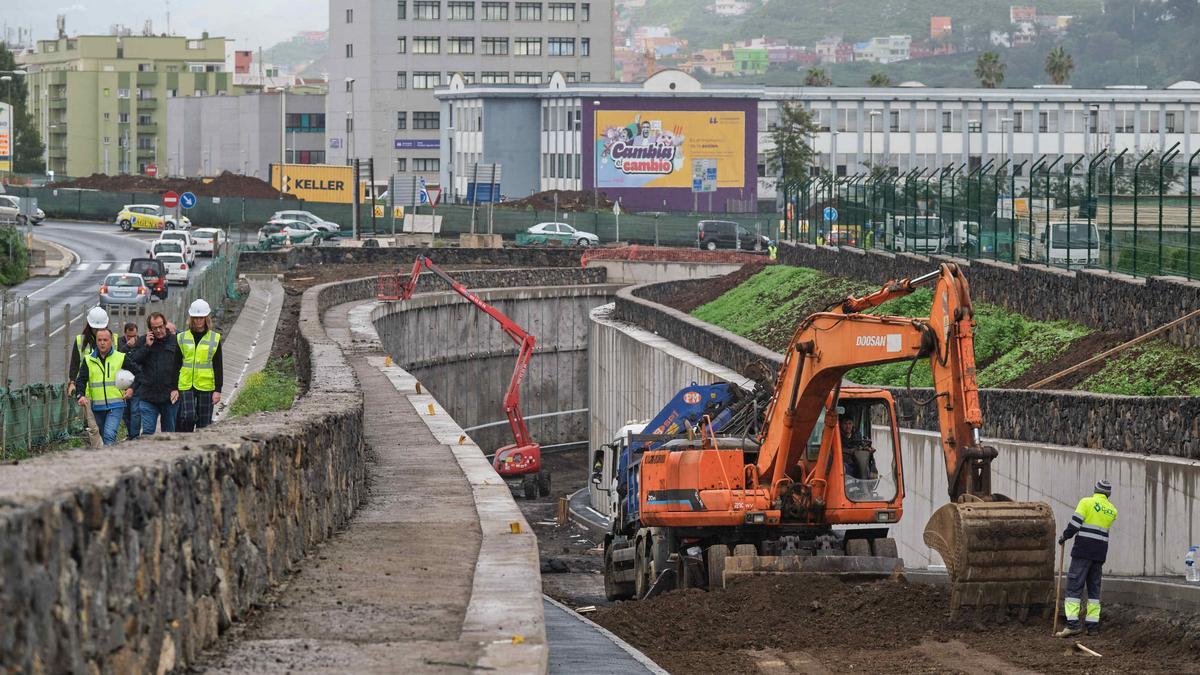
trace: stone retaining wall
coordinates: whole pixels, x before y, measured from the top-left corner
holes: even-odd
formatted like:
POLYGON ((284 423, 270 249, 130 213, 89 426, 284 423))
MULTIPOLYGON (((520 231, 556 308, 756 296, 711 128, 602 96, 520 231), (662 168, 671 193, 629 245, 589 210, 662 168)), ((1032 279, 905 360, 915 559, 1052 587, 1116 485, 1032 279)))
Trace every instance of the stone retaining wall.
MULTIPOLYGON (((966 260, 940 256, 927 257, 913 254, 805 244, 782 243, 778 258, 784 264, 813 268, 829 274, 883 283, 892 279, 911 278, 933 270, 940 261, 953 261, 964 267, 971 286, 972 297, 1042 320, 1070 320, 1096 329, 1130 331, 1140 335, 1200 308, 1200 282, 1176 277, 1141 278, 1098 270, 1067 270, 1039 265, 1016 265, 984 260, 966 260)), ((1200 347, 1200 320, 1194 320, 1168 332, 1167 339, 1178 346, 1200 347)))
MULTIPOLYGON (((991 437, 1077 447, 1200 459, 1200 397, 1131 397, 1072 392, 987 389, 980 392, 984 423, 983 433, 991 437)), ((783 357, 756 343, 654 301, 675 292, 680 284, 699 283, 703 281, 679 281, 626 288, 617 293, 614 317, 645 328, 701 356, 739 372, 760 359, 778 369, 783 357)), ((936 411, 930 406, 919 410, 910 427, 931 430, 937 429, 936 411)), ((892 388, 894 396, 907 395, 902 388, 892 388)), ((917 390, 919 398, 928 398, 930 390, 917 390)))
POLYGON ((302 246, 283 251, 261 252, 254 251, 242 253, 239 262, 239 272, 281 272, 298 267, 322 264, 379 264, 381 272, 398 269, 409 270, 418 254, 424 254, 440 265, 493 265, 499 268, 554 267, 580 267, 582 253, 579 249, 559 248, 530 248, 468 249, 453 247, 436 248, 412 247, 384 248, 347 248, 331 246, 310 247, 302 246))

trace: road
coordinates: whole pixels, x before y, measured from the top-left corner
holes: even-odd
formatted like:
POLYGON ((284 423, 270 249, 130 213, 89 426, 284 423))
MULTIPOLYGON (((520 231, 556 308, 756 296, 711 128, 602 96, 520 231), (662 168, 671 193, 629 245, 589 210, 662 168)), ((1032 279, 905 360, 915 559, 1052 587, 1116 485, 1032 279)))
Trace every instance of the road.
MULTIPOLYGON (((3 319, 12 332, 11 347, 5 349, 9 365, 9 377, 15 387, 26 382, 60 381, 65 373, 68 342, 82 329, 84 314, 97 303, 99 283, 107 273, 126 270, 130 258, 145 256, 149 242, 158 237, 154 232, 123 232, 114 224, 47 221, 33 230, 35 237, 59 244, 73 251, 79 260, 61 277, 34 278, 8 290, 9 307, 3 319), (22 327, 14 302, 23 297, 29 298, 29 328, 30 344, 27 358, 21 359, 22 327), (45 327, 45 308, 48 304, 51 314, 49 329, 49 380, 46 376, 45 327), (65 306, 70 304, 71 329, 64 338, 65 306)), ((209 264, 210 258, 197 258, 195 268, 188 272, 193 276, 209 264)))

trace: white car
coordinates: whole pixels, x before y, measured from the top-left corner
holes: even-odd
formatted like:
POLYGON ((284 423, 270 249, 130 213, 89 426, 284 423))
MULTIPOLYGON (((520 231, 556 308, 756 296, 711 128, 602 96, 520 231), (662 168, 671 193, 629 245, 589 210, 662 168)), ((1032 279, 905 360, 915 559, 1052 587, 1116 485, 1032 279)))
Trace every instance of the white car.
POLYGON ((148 251, 149 257, 157 259, 160 254, 178 254, 185 257, 185 251, 183 243, 175 240, 167 240, 159 239, 151 242, 148 251))
MULTIPOLYGON (((14 221, 19 225, 24 225, 26 220, 26 216, 20 214, 20 197, 12 195, 6 195, 0 194, 0 221, 14 221)), ((34 225, 38 225, 45 219, 45 214, 43 210, 38 208, 35 215, 27 219, 34 225)))
POLYGON ((548 240, 558 240, 573 246, 585 247, 596 246, 600 244, 599 237, 594 234, 578 230, 566 223, 545 222, 531 227, 526 231, 531 235, 541 235, 548 240))
POLYGON ((166 273, 165 275, 168 283, 178 283, 188 287, 188 265, 184 260, 183 255, 179 253, 164 253, 157 254, 156 259, 162 263, 166 273))
POLYGON ((262 242, 272 235, 285 235, 296 242, 315 243, 317 229, 304 222, 292 220, 279 220, 273 219, 260 229, 258 240, 262 242))
POLYGON ((159 236, 158 241, 168 241, 172 240, 179 241, 184 247, 184 252, 186 260, 190 265, 195 265, 196 251, 194 245, 194 241, 190 232, 175 230, 163 231, 159 236))
POLYGON ((200 228, 191 232, 193 240, 193 249, 198 254, 205 254, 212 257, 221 251, 225 244, 225 235, 224 231, 214 228, 200 228))
POLYGON ((139 230, 161 230, 188 229, 192 224, 186 216, 182 216, 177 219, 173 211, 169 211, 160 205, 152 204, 125 205, 117 215, 115 221, 124 231, 139 230))
POLYGON ((327 232, 338 232, 342 228, 337 224, 323 219, 308 211, 296 210, 277 211, 271 218, 270 221, 296 221, 304 223, 316 230, 327 232))

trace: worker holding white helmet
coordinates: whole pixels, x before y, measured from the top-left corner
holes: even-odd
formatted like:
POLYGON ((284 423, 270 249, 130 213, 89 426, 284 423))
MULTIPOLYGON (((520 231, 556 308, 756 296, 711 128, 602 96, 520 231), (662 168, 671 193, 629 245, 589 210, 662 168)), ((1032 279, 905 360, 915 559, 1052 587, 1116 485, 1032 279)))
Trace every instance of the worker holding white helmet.
POLYGON ((95 347, 83 356, 83 364, 75 379, 75 387, 81 394, 78 399, 80 406, 89 406, 96 420, 104 445, 116 444, 118 431, 126 407, 133 395, 132 387, 135 374, 140 371, 136 364, 126 361, 126 354, 115 349, 113 334, 107 327, 94 330, 95 347))
POLYGON ((86 318, 86 323, 81 333, 75 337, 73 350, 69 358, 69 363, 67 375, 68 387, 68 393, 73 395, 75 391, 75 380, 84 357, 96 347, 95 336, 95 331, 109 327, 109 316, 104 308, 97 306, 88 311, 86 318))
POLYGON ((191 431, 211 425, 213 407, 220 401, 223 382, 223 367, 221 347, 221 335, 212 329, 211 306, 204 299, 198 299, 189 306, 188 312, 189 318, 187 328, 177 334, 176 339, 179 346, 179 374, 177 392, 172 392, 172 398, 179 401, 178 419, 176 427, 178 431, 191 431))

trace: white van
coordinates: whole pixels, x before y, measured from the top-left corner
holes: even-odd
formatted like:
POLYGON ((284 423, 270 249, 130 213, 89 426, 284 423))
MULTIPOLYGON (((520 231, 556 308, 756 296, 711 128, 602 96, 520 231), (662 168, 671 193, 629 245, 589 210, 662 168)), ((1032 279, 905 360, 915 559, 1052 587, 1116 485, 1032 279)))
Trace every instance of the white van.
POLYGON ((1016 250, 1021 261, 1073 268, 1100 266, 1101 241, 1098 230, 1094 223, 1090 224, 1085 220, 1071 221, 1051 221, 1048 225, 1045 221, 1035 220, 1031 222, 1017 223, 1016 250))

